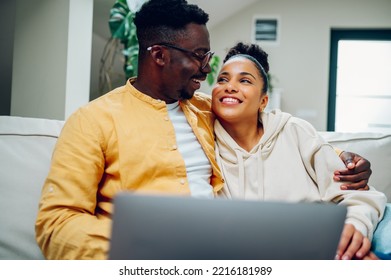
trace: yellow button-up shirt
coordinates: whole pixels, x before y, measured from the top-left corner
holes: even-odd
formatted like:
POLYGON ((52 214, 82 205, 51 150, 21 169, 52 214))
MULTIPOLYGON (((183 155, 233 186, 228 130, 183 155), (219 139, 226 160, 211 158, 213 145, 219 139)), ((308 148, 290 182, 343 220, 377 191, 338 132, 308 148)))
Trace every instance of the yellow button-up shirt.
MULTIPOLYGON (((165 102, 154 99, 140 92, 132 86, 132 79, 127 84, 91 102, 74 113, 66 122, 54 150, 51 168, 43 187, 39 211, 36 223, 36 239, 47 259, 107 259, 111 227, 112 199, 117 192, 124 191, 186 195, 190 194, 184 161, 177 147, 174 127, 169 119, 165 102)), ((181 101, 180 105, 186 117, 210 162, 212 167, 211 183, 216 194, 223 187, 223 180, 215 158, 213 127, 213 118, 210 108, 210 100, 208 96, 196 93, 191 100, 181 101)))

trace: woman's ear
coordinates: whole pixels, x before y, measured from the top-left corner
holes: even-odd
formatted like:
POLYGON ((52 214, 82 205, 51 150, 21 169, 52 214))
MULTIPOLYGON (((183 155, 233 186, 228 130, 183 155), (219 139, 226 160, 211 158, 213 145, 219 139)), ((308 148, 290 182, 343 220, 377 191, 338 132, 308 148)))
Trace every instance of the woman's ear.
POLYGON ((161 66, 164 66, 165 62, 165 61, 167 58, 166 53, 162 47, 158 45, 153 45, 155 46, 152 46, 148 49, 152 58, 155 62, 156 63, 161 66))
POLYGON ((264 94, 261 96, 260 105, 260 111, 263 111, 266 107, 268 103, 268 94, 264 94))

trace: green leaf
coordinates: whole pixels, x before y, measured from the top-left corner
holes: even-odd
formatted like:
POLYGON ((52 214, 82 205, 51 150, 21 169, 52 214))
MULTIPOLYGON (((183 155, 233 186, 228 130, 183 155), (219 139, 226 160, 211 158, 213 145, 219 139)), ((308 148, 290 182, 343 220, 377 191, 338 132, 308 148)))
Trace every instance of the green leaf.
POLYGON ((216 56, 213 56, 210 62, 211 71, 208 75, 207 77, 207 81, 210 86, 214 84, 216 78, 218 73, 220 61, 220 57, 216 56))
POLYGON ((130 11, 126 3, 126 1, 122 0, 118 0, 114 5, 110 11, 109 26, 112 37, 115 38, 120 39, 122 43, 126 43, 132 36, 135 36, 135 31, 131 32, 136 28, 133 22, 135 14, 130 11))

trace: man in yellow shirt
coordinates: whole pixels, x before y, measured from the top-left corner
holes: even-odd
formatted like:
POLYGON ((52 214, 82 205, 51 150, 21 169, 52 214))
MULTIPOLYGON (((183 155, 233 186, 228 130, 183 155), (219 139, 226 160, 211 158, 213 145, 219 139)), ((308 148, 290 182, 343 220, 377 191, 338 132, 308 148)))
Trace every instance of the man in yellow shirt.
MULTIPOLYGON (((210 50, 209 35, 206 25, 209 17, 202 9, 183 0, 151 0, 144 5, 136 15, 135 21, 140 48, 138 77, 128 80, 126 84, 91 102, 74 113, 66 122, 54 150, 51 169, 44 184, 36 226, 37 241, 47 259, 107 259, 111 227, 112 199, 118 192, 125 191, 206 197, 212 198, 223 187, 223 179, 215 159, 213 125, 214 118, 210 110, 210 97, 195 92, 211 70, 209 62, 213 54, 210 50)), ((358 174, 348 180, 359 181, 357 188, 365 186, 370 174, 370 166, 366 160, 353 154, 353 161, 359 163, 358 174)))

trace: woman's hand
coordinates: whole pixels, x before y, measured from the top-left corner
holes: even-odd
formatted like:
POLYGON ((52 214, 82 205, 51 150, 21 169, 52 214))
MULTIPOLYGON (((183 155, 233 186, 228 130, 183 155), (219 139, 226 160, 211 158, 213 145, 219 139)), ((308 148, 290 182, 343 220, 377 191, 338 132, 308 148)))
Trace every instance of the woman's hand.
POLYGON ((360 231, 356 230, 354 226, 350 224, 345 224, 344 228, 342 232, 335 259, 339 260, 362 259, 374 259, 375 255, 370 253, 371 244, 370 240, 361 233, 360 231))

